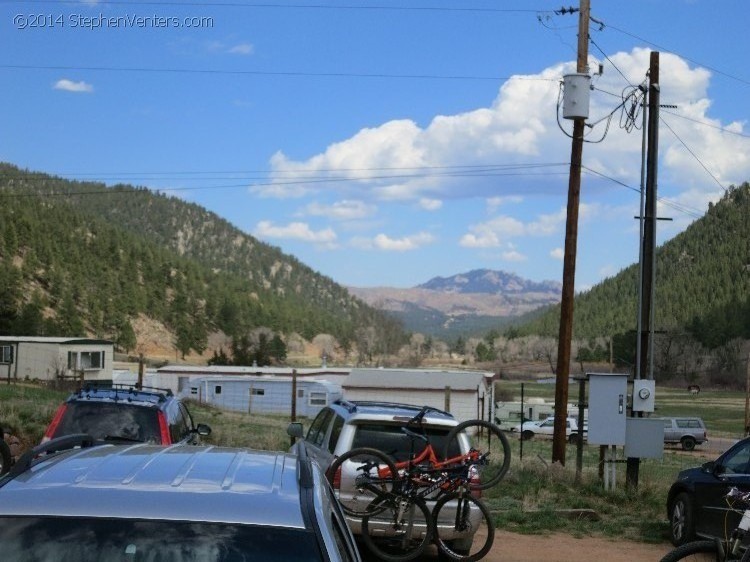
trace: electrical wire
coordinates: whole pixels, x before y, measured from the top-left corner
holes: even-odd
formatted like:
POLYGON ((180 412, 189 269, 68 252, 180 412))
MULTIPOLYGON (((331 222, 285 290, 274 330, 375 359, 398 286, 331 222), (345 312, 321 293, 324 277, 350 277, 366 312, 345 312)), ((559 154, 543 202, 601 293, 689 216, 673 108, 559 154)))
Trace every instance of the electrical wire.
POLYGON ((721 183, 711 172, 695 153, 685 142, 660 115, 660 120, 675 137, 691 155, 700 165, 704 170, 725 193, 729 190, 724 186, 721 183))
POLYGON ((693 118, 683 115, 669 111, 665 111, 662 109, 661 113, 663 113, 698 124, 704 126, 712 128, 718 130, 722 132, 744 138, 750 138, 750 135, 743 133, 731 130, 727 128, 715 125, 711 123, 693 118))
POLYGON ((103 66, 46 65, 45 65, 0 64, 0 69, 11 70, 45 70, 125 72, 144 73, 202 74, 209 75, 236 75, 259 76, 300 77, 348 78, 422 79, 431 80, 455 80, 494 81, 516 79, 534 81, 557 81, 553 78, 542 78, 523 76, 491 76, 416 74, 371 73, 341 72, 272 71, 254 70, 230 70, 157 67, 125 67, 103 66))

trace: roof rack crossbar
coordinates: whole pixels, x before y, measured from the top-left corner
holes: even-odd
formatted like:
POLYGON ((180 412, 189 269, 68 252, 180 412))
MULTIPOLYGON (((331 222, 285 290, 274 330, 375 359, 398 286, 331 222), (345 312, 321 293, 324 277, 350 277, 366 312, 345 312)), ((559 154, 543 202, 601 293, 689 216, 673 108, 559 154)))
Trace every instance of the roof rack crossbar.
POLYGON ((37 446, 23 454, 13 466, 10 471, 10 476, 14 477, 24 472, 30 468, 37 457, 46 454, 75 448, 76 447, 84 448, 93 446, 96 440, 91 435, 81 433, 68 435, 48 441, 37 446))

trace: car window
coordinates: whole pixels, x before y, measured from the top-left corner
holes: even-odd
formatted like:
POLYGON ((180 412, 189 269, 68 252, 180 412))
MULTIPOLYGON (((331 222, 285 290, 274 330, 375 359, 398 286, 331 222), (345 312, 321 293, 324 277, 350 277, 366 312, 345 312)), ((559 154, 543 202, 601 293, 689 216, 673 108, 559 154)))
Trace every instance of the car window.
POLYGON ((664 425, 665 429, 671 429, 672 427, 672 420, 664 420, 664 425))
POLYGON ((331 433, 329 438, 328 447, 329 452, 333 453, 338 442, 339 437, 342 429, 344 425, 344 420, 340 415, 336 415, 332 425, 331 433))
MULTIPOLYGON (((370 447, 381 450, 399 462, 408 460, 412 445, 409 437, 400 430, 402 426, 395 424, 357 424, 352 448, 363 447, 370 447)), ((437 455, 441 456, 445 446, 446 438, 450 428, 425 428, 425 432, 437 455)), ((456 456, 461 454, 458 444, 454 439, 453 447, 449 452, 449 456, 456 456)), ((420 453, 423 449, 425 444, 421 441, 416 441, 413 446, 413 453, 420 453)))
POLYGON ((307 434, 306 441, 315 445, 320 446, 324 440, 330 418, 333 413, 331 409, 323 409, 318 415, 313 422, 307 434))
POLYGON ((169 431, 173 443, 178 443, 190 435, 190 429, 188 425, 188 421, 186 417, 186 413, 181 404, 175 404, 173 411, 175 415, 174 419, 170 423, 169 431))
POLYGON ((54 435, 56 437, 78 433, 87 433, 97 439, 117 439, 161 443, 161 438, 156 408, 128 405, 120 403, 92 402, 69 402, 67 406, 63 417, 54 435))
POLYGON ((304 529, 198 522, 149 521, 109 518, 0 517, 0 542, 3 546, 3 556, 11 560, 31 560, 43 562, 83 562, 105 560, 138 560, 146 562, 218 562, 248 560, 267 562, 317 562, 323 559, 315 535, 304 529))
POLYGON ((725 473, 734 474, 749 474, 750 454, 750 441, 743 446, 731 452, 723 459, 722 464, 725 473))

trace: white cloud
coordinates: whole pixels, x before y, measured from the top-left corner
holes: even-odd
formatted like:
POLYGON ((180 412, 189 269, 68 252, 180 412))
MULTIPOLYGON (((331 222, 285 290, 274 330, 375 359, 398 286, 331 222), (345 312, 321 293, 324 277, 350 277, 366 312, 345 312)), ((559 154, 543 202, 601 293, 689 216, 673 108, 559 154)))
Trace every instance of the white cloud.
POLYGON ((416 234, 397 239, 392 238, 382 233, 375 236, 373 240, 373 247, 380 250, 387 251, 397 251, 401 252, 406 251, 415 250, 434 241, 434 237, 430 234, 425 232, 421 232, 416 234))
POLYGON ((87 83, 83 81, 75 82, 68 79, 59 79, 53 86, 54 89, 71 92, 78 93, 92 93, 94 89, 92 85, 87 83))
POLYGON ((551 214, 541 214, 536 220, 526 223, 506 215, 500 215, 485 222, 469 226, 469 233, 463 235, 458 243, 465 247, 475 247, 479 248, 498 247, 510 239, 525 236, 531 236, 540 237, 553 235, 560 231, 566 219, 566 209, 562 208, 559 212, 551 214))
POLYGON ((419 199, 419 204, 422 209, 429 211, 434 211, 439 210, 443 206, 443 202, 437 199, 423 198, 419 199))
POLYGON ((252 55, 254 52, 254 46, 249 43, 241 43, 228 48, 226 52, 230 54, 246 55, 252 55))
POLYGON ((602 279, 614 276, 618 271, 619 271, 617 267, 611 264, 607 264, 599 269, 599 274, 602 279))
POLYGON ((260 221, 255 228, 254 234, 260 238, 288 239, 327 245, 331 245, 335 243, 337 238, 335 232, 330 228, 317 231, 313 231, 307 223, 301 222, 293 222, 285 226, 276 226, 270 221, 260 221))
POLYGON ((486 203, 489 211, 494 212, 501 206, 511 203, 516 204, 523 202, 523 198, 520 196, 495 196, 493 197, 487 198, 486 203))
POLYGON ((510 250, 506 251, 501 254, 502 258, 506 261, 515 262, 519 262, 526 261, 527 257, 514 249, 510 250))
POLYGON ((322 216, 337 220, 353 220, 365 218, 373 215, 377 210, 376 206, 359 201, 353 200, 341 200, 330 205, 326 205, 315 202, 309 204, 303 209, 302 214, 316 216, 322 216))
POLYGON ((564 259, 564 249, 560 247, 559 247, 552 249, 549 254, 552 258, 556 260, 563 261, 564 259))

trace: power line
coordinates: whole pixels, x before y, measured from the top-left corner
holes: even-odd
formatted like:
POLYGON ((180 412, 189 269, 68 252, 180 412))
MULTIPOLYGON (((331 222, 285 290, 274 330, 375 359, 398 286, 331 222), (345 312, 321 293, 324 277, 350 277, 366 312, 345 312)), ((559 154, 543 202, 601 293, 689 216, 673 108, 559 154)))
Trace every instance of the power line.
MULTIPOLYGON (((308 4, 285 4, 229 2, 168 2, 151 0, 145 1, 113 0, 97 0, 96 5, 154 6, 162 6, 178 8, 205 7, 259 8, 264 9, 291 9, 369 11, 404 11, 437 12, 496 13, 502 14, 515 13, 544 13, 550 12, 554 10, 542 9, 494 8, 476 7, 406 6, 368 5, 308 4)), ((66 4, 79 5, 81 0, 0 0, 2 4, 66 4)))
POLYGON ((333 72, 277 71, 249 70, 230 70, 157 67, 125 67, 101 66, 47 65, 0 64, 0 69, 13 70, 47 70, 124 72, 222 75, 272 76, 287 77, 357 78, 411 79, 496 81, 501 80, 509 80, 513 78, 521 80, 556 82, 560 79, 519 76, 482 76, 460 75, 415 74, 333 72))
POLYGON ((727 188, 722 185, 721 183, 690 148, 685 142, 671 127, 661 116, 660 120, 669 130, 701 166, 704 170, 716 183, 722 190, 726 192, 727 188))
POLYGON ((715 125, 711 123, 675 113, 667 111, 662 111, 662 112, 678 118, 693 122, 700 125, 708 127, 713 128, 722 132, 745 138, 750 138, 750 135, 731 130, 727 128, 715 125))
POLYGON ((734 75, 686 56, 672 49, 660 45, 638 36, 625 30, 609 24, 605 24, 605 26, 649 45, 657 49, 675 54, 696 65, 703 67, 716 73, 746 85, 750 85, 750 80, 745 79, 734 75))

